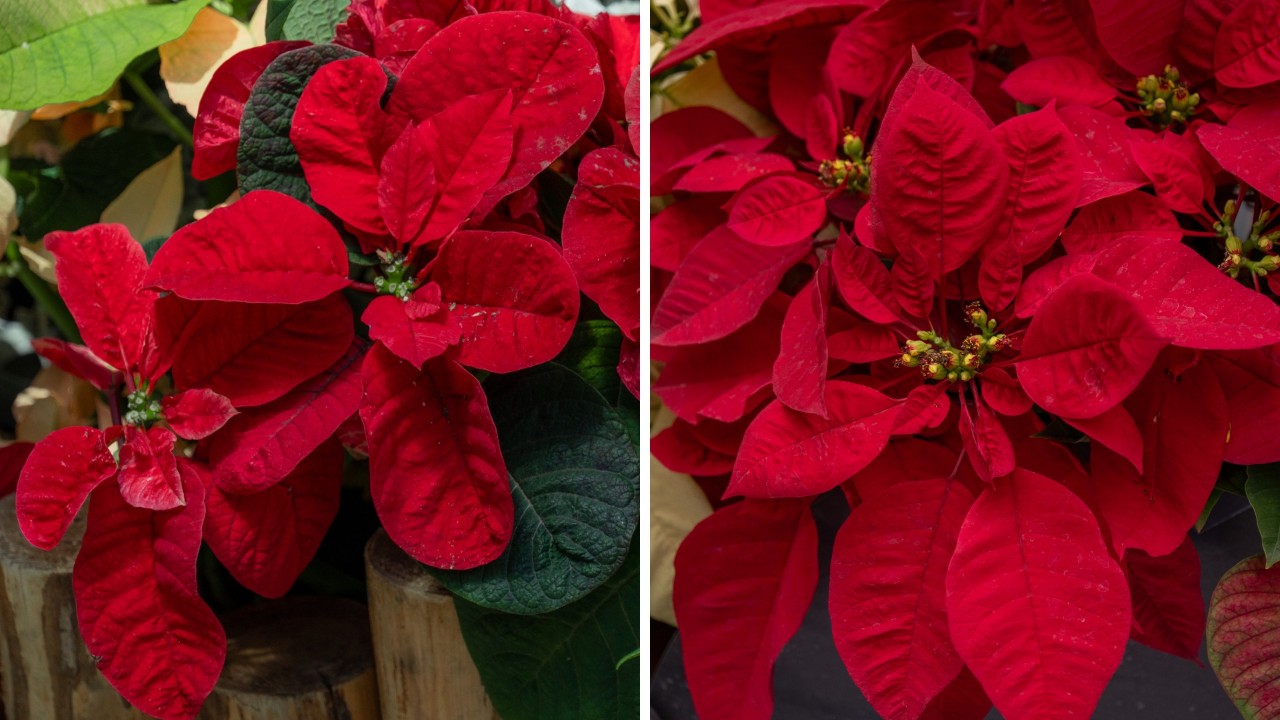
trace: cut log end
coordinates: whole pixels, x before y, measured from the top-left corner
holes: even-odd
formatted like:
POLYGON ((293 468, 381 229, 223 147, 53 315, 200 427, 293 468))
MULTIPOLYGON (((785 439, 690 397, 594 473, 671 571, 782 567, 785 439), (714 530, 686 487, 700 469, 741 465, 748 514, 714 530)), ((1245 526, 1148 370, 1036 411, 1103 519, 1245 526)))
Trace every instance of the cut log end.
POLYGON ((452 594, 430 574, 426 567, 410 556, 396 545, 383 530, 379 530, 369 541, 365 551, 366 567, 371 576, 376 574, 380 580, 393 586, 400 592, 427 602, 453 604, 452 594))
POLYGON ((199 717, 205 720, 326 720, 337 717, 346 720, 377 720, 379 714, 367 609, 360 603, 332 598, 291 598, 244 608, 228 614, 222 620, 228 636, 227 662, 217 685, 199 717))

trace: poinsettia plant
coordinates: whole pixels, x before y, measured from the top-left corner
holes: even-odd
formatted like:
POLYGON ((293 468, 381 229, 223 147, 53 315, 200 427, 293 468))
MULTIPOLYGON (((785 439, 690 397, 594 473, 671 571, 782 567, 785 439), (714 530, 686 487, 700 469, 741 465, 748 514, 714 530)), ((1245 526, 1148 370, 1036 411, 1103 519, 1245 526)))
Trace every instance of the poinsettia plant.
MULTIPOLYGON (((1273 150, 1280 133, 1274 3, 1177 0, 1062 2, 887 2, 702 3, 702 24, 657 61, 655 74, 685 70, 713 50, 728 86, 780 129, 764 138, 711 106, 676 110, 653 122, 653 196, 669 196, 653 221, 653 358, 664 365, 653 389, 677 419, 652 440, 657 460, 698 479, 718 509, 689 533, 675 558, 674 603, 690 690, 701 718, 768 718, 772 711, 771 667, 812 602, 820 571, 811 502, 820 494, 841 491, 851 509, 834 542, 829 603, 835 647, 858 688, 884 718, 982 718, 993 705, 1007 718, 1089 717, 1131 639, 1188 659, 1197 659, 1206 624, 1198 557, 1187 533, 1210 508, 1236 467, 1280 462, 1274 426, 1280 399, 1280 312, 1276 300, 1278 178, 1273 150)), ((1269 652, 1247 643, 1238 625, 1209 648, 1229 692, 1247 713, 1271 700, 1243 669, 1269 652)), ((1261 526, 1275 522, 1270 501, 1252 492, 1261 526)))
POLYGON ((193 718, 221 673, 227 641, 196 580, 202 541, 235 581, 264 598, 282 597, 311 564, 344 502, 344 476, 365 491, 389 537, 457 594, 464 632, 496 708, 506 717, 552 717, 570 705, 596 708, 593 717, 630 717, 638 702, 638 671, 621 660, 636 647, 638 476, 639 204, 638 17, 582 16, 551 3, 354 1, 327 37, 278 39, 233 55, 212 74, 194 123, 192 175, 207 182, 233 172, 240 196, 146 247, 123 226, 104 224, 44 236, 56 263, 57 286, 83 341, 38 340, 40 355, 100 390, 112 418, 107 427, 60 429, 32 447, 17 482, 18 522, 32 544, 52 549, 88 498, 88 529, 75 565, 74 584, 80 630, 105 676, 133 705, 160 718, 193 718), (550 668, 582 665, 577 693, 553 693, 543 670, 513 667, 513 652, 550 668))

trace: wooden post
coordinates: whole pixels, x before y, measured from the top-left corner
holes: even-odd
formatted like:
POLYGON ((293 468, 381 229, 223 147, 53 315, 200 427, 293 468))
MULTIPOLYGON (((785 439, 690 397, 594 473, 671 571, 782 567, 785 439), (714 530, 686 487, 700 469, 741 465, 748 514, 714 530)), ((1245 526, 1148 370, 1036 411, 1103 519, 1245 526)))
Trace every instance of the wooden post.
POLYGON ((497 720, 497 716, 485 692, 479 675, 464 642, 452 596, 418 563, 396 546, 380 529, 366 546, 365 555, 371 621, 383 720, 497 720))
POLYGON ((292 597, 236 610, 221 618, 228 637, 227 661, 218 683, 198 717, 205 720, 379 720, 377 692, 366 607, 358 602, 335 598, 292 597))
POLYGON ((13 495, 0 500, 0 684, 3 688, 3 716, 12 720, 144 720, 147 716, 129 706, 107 682, 90 659, 78 630, 70 573, 86 526, 84 512, 74 521, 60 545, 52 551, 39 550, 28 543, 18 527, 13 495))

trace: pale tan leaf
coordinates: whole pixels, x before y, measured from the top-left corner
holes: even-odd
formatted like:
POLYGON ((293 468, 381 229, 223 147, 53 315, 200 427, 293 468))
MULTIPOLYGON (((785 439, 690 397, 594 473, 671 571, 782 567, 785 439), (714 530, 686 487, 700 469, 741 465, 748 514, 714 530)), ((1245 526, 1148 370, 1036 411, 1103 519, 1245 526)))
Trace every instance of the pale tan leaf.
POLYGON ((20 128, 27 122, 31 115, 30 111, 0 110, 0 146, 7 145, 20 128))
POLYGON ((249 29, 255 46, 267 44, 266 31, 266 24, 269 2, 264 1, 259 3, 249 22, 249 29))
POLYGON ((32 242, 20 237, 16 238, 20 253, 30 268, 37 276, 55 286, 57 282, 53 256, 44 247, 43 241, 32 242))
MULTIPOLYGON (((680 544, 696 524, 711 514, 712 508, 702 489, 689 475, 673 472, 651 457, 650 482, 650 583, 651 617, 674 626, 676 622, 672 601, 672 589, 674 578, 674 558, 680 544)), ((654 415, 652 435, 658 433, 674 421, 674 414, 664 406, 654 415)))
POLYGON ((0 240, 4 240, 16 230, 18 225, 18 218, 16 212, 16 191, 4 176, 0 176, 0 240))
POLYGON ((101 214, 101 222, 124 224, 128 228, 134 238, 140 242, 156 236, 171 234, 175 228, 181 209, 183 194, 183 172, 180 146, 167 157, 141 173, 126 188, 101 214))
POLYGON ((667 48, 665 40, 661 34, 651 29, 649 38, 650 42, 650 65, 651 67, 660 59, 663 52, 667 48))
POLYGON ((206 6, 198 12, 189 28, 178 38, 159 46, 160 72, 172 101, 185 107, 193 117, 197 114, 200 99, 214 72, 223 62, 238 52, 252 47, 256 44, 247 25, 206 6))
POLYGON ((711 106, 721 110, 740 121, 760 137, 775 135, 779 132, 778 126, 770 119, 738 97, 727 84, 719 68, 717 59, 713 57, 690 71, 668 79, 653 96, 652 109, 655 117, 679 108, 696 105, 711 106))
POLYGON ((37 442, 55 430, 76 425, 98 426, 97 391, 86 382, 55 367, 48 367, 41 370, 33 380, 32 385, 20 392, 14 402, 13 413, 16 423, 15 433, 18 440, 37 442))

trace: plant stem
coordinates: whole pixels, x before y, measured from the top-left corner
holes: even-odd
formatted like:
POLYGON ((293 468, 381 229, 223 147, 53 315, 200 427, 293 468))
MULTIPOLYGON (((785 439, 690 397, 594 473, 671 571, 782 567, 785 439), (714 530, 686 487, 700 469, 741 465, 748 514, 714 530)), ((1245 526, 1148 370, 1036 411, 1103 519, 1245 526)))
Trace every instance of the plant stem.
POLYGON ((16 269, 16 277, 33 297, 45 310, 67 340, 77 343, 81 343, 81 337, 75 322, 63 300, 51 286, 33 272, 21 254, 17 243, 10 242, 6 250, 6 256, 16 269))
POLYGON ((123 77, 136 93, 143 104, 150 108, 181 142, 189 148, 193 148, 194 143, 192 133, 164 104, 136 72, 130 70, 124 72, 123 77))

